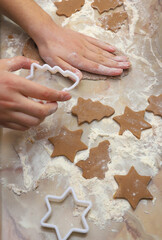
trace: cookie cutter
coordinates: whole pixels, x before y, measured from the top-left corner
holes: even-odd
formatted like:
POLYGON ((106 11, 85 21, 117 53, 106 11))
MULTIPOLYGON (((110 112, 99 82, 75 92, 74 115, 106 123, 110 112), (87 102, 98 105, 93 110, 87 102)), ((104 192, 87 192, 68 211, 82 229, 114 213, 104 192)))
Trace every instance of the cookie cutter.
POLYGON ((65 77, 70 77, 74 79, 75 81, 75 82, 72 86, 68 88, 65 88, 61 91, 69 91, 73 89, 79 84, 80 80, 78 76, 74 73, 68 70, 64 70, 58 66, 51 67, 47 64, 42 65, 42 66, 36 63, 32 63, 31 66, 30 71, 30 75, 27 76, 26 79, 30 79, 34 77, 34 68, 35 68, 45 71, 49 71, 53 74, 56 74, 58 72, 65 77))
POLYGON ((48 211, 45 215, 41 220, 41 222, 40 222, 42 227, 55 229, 58 240, 67 240, 72 233, 73 232, 82 233, 86 233, 89 231, 89 227, 85 218, 90 209, 91 209, 92 205, 91 201, 88 201, 78 200, 76 195, 72 187, 70 187, 60 196, 47 195, 45 198, 46 203, 48 210, 48 211), (49 219, 50 215, 51 217, 52 211, 51 206, 49 201, 59 202, 63 202, 69 194, 72 194, 75 204, 81 206, 87 207, 82 214, 81 218, 83 226, 83 229, 77 228, 71 228, 69 232, 68 232, 63 239, 61 236, 59 230, 57 226, 53 224, 49 224, 45 222, 49 219))

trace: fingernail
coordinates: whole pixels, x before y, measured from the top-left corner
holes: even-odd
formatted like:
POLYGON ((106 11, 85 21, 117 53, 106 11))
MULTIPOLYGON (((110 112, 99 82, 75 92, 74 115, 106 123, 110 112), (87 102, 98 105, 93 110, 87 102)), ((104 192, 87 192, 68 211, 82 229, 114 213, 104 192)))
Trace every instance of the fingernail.
POLYGON ((130 67, 130 63, 128 62, 121 62, 117 64, 119 65, 117 66, 122 67, 130 67))
POLYGON ((115 47, 111 46, 109 46, 109 49, 113 51, 117 50, 116 49, 115 47))
POLYGON ((113 58, 115 59, 113 60, 120 61, 128 61, 128 58, 125 56, 117 56, 113 58))
POLYGON ((75 70, 75 74, 79 77, 80 80, 82 77, 82 73, 81 72, 77 70, 76 72, 75 70))
POLYGON ((36 61, 32 61, 38 64, 41 62, 34 60, 36 61))
POLYGON ((56 112, 57 108, 57 106, 49 110, 48 114, 49 112, 49 116, 50 115, 56 112))
POLYGON ((65 94, 67 95, 63 95, 62 97, 63 101, 64 99, 65 101, 70 99, 71 97, 71 95, 69 94, 65 94))
POLYGON ((123 69, 116 69, 113 71, 117 74, 122 74, 123 73, 123 69))

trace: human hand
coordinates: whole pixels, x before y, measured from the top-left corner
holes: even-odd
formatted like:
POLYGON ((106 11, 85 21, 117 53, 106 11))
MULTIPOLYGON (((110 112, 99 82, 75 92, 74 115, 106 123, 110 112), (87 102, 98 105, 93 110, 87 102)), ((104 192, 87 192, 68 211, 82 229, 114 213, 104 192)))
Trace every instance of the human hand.
POLYGON ((0 126, 9 128, 17 130, 26 130, 34 126, 38 125, 48 116, 53 113, 57 110, 57 101, 65 101, 71 99, 70 94, 66 92, 58 91, 45 87, 26 79, 9 72, 17 70, 21 68, 29 69, 31 65, 34 61, 27 58, 20 56, 22 57, 16 57, 9 59, 1 59, 0 62, 0 122, 0 126), (47 101, 46 105, 28 98, 29 97, 47 101))
POLYGON ((82 78, 82 73, 78 69, 86 71, 97 74, 112 76, 120 75, 123 71, 123 69, 128 69, 130 66, 130 62, 126 56, 116 56, 112 53, 115 51, 115 47, 108 44, 102 42, 98 40, 68 29, 60 27, 53 23, 49 23, 45 30, 41 30, 40 35, 37 31, 37 35, 34 40, 35 40, 39 50, 41 56, 45 62, 52 66, 57 65, 63 69, 67 69, 73 72, 82 78))

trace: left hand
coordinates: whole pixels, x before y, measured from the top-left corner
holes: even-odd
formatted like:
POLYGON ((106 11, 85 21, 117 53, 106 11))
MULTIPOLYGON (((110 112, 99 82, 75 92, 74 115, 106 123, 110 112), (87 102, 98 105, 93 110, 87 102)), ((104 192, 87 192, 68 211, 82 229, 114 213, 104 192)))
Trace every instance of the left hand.
POLYGON ((79 70, 82 70, 97 74, 112 76, 121 75, 124 69, 128 69, 130 66, 130 62, 126 56, 116 56, 112 53, 115 51, 115 47, 88 36, 79 33, 72 30, 60 27, 53 23, 49 29, 49 25, 45 30, 41 32, 41 39, 39 35, 39 37, 35 39, 37 45, 41 56, 45 62, 52 66, 57 65, 66 71, 66 69, 71 71, 78 75, 82 79, 82 74, 79 70))

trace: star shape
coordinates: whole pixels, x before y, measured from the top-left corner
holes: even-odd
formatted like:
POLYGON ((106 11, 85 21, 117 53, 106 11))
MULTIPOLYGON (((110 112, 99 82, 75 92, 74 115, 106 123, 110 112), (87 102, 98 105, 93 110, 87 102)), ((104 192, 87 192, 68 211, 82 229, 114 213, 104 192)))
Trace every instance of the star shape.
POLYGON ((91 149, 90 150, 89 158, 86 160, 81 160, 75 165, 81 168, 82 168, 83 172, 82 176, 87 179, 92 179, 90 178, 96 177, 99 179, 104 179, 105 175, 105 173, 108 169, 107 164, 110 160, 109 154, 108 153, 108 149, 110 144, 109 141, 106 140, 102 142, 96 147, 91 149))
POLYGON ((146 111, 151 112, 153 112, 155 116, 156 115, 161 116, 162 118, 162 94, 158 95, 160 96, 153 96, 153 95, 149 97, 148 101, 149 103, 149 105, 146 109, 146 111))
POLYGON ((151 177, 149 176, 143 176, 139 175, 133 166, 132 166, 127 175, 115 175, 114 177, 119 186, 118 190, 117 191, 114 196, 115 199, 124 199, 128 200, 128 201, 134 210, 136 208, 138 204, 141 199, 153 199, 153 197, 149 191, 148 192, 147 186, 151 179, 151 177))
POLYGON ((55 6, 59 9, 56 11, 57 15, 62 16, 70 17, 72 14, 80 10, 83 5, 84 5, 85 1, 86 0, 62 0, 61 2, 57 2, 53 3, 55 4, 55 6))
POLYGON ((61 156, 65 156, 66 157, 72 162, 74 162, 74 159, 77 152, 82 150, 86 150, 87 148, 87 147, 80 139, 83 132, 83 130, 70 131, 70 130, 63 126, 59 134, 59 135, 49 138, 48 140, 54 145, 54 149, 52 154, 51 157, 61 156))
POLYGON ((139 139, 140 139, 141 135, 141 131, 147 129, 151 128, 152 127, 149 123, 144 120, 144 117, 145 111, 142 111, 136 112, 132 110, 128 107, 126 107, 123 115, 117 116, 113 118, 120 126, 119 136, 120 135, 122 135, 124 131, 129 130, 133 135, 139 139))
POLYGON ((87 214, 91 208, 92 207, 92 203, 89 201, 78 200, 76 195, 72 187, 70 187, 60 196, 47 195, 45 198, 46 203, 48 210, 48 211, 45 215, 41 220, 41 226, 43 227, 55 229, 58 239, 58 240, 64 240, 68 239, 72 232, 82 233, 86 233, 89 231, 89 227, 87 223, 85 218, 87 214), (76 205, 82 206, 86 208, 82 214, 81 218, 83 226, 83 228, 74 228, 70 229, 70 230, 63 239, 62 238, 60 234, 59 230, 57 226, 53 224, 48 224, 47 221, 51 215, 52 213, 52 209, 50 203, 50 201, 57 202, 62 202, 66 199, 69 194, 72 194, 72 196, 76 205))
POLYGON ((98 101, 93 102, 91 99, 87 99, 87 100, 80 97, 79 96, 77 105, 73 107, 71 111, 73 115, 76 115, 78 119, 78 123, 79 125, 85 122, 91 123, 93 120, 97 120, 98 121, 105 117, 110 117, 115 112, 114 109, 109 106, 104 105, 98 101))
POLYGON ((94 0, 94 2, 90 5, 94 8, 97 9, 100 14, 101 14, 106 11, 109 11, 110 9, 114 9, 118 6, 121 6, 123 3, 123 1, 119 0, 94 0))

